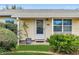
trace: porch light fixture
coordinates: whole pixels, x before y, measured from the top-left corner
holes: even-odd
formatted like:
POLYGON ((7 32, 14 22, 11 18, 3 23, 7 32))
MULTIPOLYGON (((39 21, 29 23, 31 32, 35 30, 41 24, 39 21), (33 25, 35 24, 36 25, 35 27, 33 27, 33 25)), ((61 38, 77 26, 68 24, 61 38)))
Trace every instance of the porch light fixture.
POLYGON ((48 21, 48 18, 45 20, 48 21))

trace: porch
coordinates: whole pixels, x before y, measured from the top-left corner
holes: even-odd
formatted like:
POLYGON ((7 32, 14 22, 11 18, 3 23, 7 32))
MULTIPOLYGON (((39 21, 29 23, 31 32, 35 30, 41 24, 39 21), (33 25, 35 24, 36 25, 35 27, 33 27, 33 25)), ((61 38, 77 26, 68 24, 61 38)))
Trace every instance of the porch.
POLYGON ((51 21, 52 23, 52 18, 20 18, 19 21, 19 31, 20 35, 19 33, 20 40, 20 44, 26 44, 26 38, 30 38, 32 42, 30 43, 33 44, 44 44, 48 45, 50 43, 47 42, 47 38, 50 37, 52 30, 51 31, 52 27, 51 23, 52 25, 51 21), (27 26, 29 27, 25 29, 23 25, 26 24, 26 26, 27 26), (26 32, 27 30, 27 34, 26 32))
MULTIPOLYGON (((30 43, 36 45, 42 44, 40 45, 44 44, 48 45, 50 43, 47 42, 47 38, 48 38, 52 35, 56 33, 61 34, 61 33, 65 34, 69 34, 67 33, 72 34, 79 35, 79 26, 78 28, 79 22, 79 18, 74 17, 70 18, 72 17, 58 17, 60 18, 54 17, 56 18, 19 18, 19 31, 20 35, 19 33, 20 40, 19 38, 20 42, 18 43, 22 44, 26 44, 26 37, 27 39, 26 33, 23 27, 23 22, 28 26, 27 30, 28 34, 28 38, 30 38, 32 42, 30 43), (60 19, 60 20, 64 19, 68 20, 71 19, 71 25, 70 25, 67 26, 66 24, 67 28, 65 30, 63 26, 65 25, 56 25, 58 26, 62 26, 61 30, 60 31, 56 29, 58 32, 54 31, 54 20, 56 19, 60 19), (42 29, 37 30, 38 28, 39 27, 42 29), (70 28, 68 27, 70 26, 70 28), (40 21, 39 22, 39 20, 40 20, 40 21), (37 23, 38 23, 38 24, 37 25, 37 23), (41 31, 40 32, 40 30, 41 30, 41 31), (20 36, 21 36, 21 37, 20 38, 20 36)), ((62 20, 61 22, 63 22, 62 20)), ((66 22, 67 22, 67 21, 66 20, 66 22)), ((69 22, 68 21, 68 23, 69 23, 69 22)))

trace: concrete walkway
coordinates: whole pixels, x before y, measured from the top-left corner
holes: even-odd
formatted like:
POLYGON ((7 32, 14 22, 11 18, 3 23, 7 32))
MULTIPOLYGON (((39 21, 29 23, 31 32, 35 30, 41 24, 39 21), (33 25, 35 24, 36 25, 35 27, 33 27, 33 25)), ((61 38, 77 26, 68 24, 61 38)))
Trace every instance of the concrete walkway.
POLYGON ((43 53, 53 55, 57 55, 57 54, 52 52, 40 51, 15 51, 19 53, 22 52, 27 52, 38 53, 43 53))
POLYGON ((28 52, 33 53, 42 53, 52 55, 58 55, 56 53, 43 51, 15 51, 11 52, 5 52, 0 54, 11 53, 17 53, 15 52, 20 53, 28 52))

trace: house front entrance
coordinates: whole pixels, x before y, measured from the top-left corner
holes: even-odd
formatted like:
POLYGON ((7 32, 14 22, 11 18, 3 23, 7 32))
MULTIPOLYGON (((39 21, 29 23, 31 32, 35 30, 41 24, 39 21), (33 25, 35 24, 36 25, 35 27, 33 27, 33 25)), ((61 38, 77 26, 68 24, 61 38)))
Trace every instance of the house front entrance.
POLYGON ((44 30, 45 26, 45 20, 43 19, 36 19, 35 24, 36 22, 35 26, 36 25, 35 35, 36 33, 35 38, 35 39, 39 41, 42 40, 44 40, 45 36, 45 28, 44 30))

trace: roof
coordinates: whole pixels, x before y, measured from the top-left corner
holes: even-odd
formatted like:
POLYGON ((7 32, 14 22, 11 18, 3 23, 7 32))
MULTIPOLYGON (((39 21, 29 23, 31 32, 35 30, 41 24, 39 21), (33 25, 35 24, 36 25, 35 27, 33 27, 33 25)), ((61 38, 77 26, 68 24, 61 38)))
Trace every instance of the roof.
POLYGON ((4 15, 2 16, 7 15, 11 15, 11 17, 79 17, 79 10, 73 10, 59 9, 27 9, 23 10, 0 10, 0 15, 4 15))

